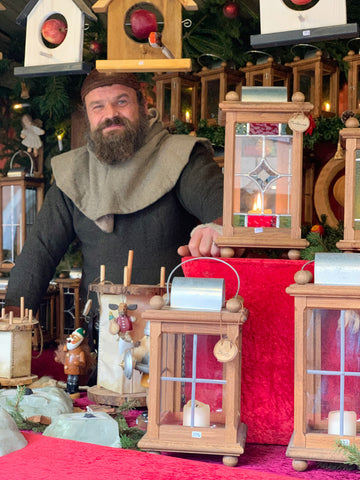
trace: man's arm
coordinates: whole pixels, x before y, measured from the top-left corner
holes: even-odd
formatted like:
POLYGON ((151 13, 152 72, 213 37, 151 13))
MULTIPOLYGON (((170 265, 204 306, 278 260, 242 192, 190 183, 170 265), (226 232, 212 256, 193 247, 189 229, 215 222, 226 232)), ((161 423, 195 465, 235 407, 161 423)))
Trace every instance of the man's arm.
POLYGON ((195 146, 188 164, 183 171, 177 186, 179 198, 184 207, 200 220, 199 221, 203 223, 194 228, 191 234, 188 245, 180 246, 178 250, 179 255, 184 256, 220 256, 220 250, 215 243, 215 239, 222 234, 223 183, 223 176, 220 168, 213 159, 212 151, 201 144, 195 146))
POLYGON ((41 300, 46 292, 58 264, 68 247, 75 237, 72 221, 73 204, 54 184, 46 194, 42 207, 31 229, 21 253, 16 259, 15 265, 11 271, 5 301, 5 305, 8 311, 10 306, 19 306, 20 297, 24 297, 25 307, 36 311, 41 300))

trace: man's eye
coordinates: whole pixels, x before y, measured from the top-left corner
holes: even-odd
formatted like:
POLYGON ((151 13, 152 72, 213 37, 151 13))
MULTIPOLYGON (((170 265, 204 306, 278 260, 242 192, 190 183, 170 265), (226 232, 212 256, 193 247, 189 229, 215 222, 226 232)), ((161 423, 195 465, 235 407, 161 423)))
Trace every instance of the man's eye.
POLYGON ((128 100, 127 100, 121 99, 123 100, 119 100, 118 103, 119 106, 124 107, 128 105, 128 100))
POLYGON ((104 107, 101 105, 94 105, 92 108, 93 110, 97 110, 98 111, 104 107))

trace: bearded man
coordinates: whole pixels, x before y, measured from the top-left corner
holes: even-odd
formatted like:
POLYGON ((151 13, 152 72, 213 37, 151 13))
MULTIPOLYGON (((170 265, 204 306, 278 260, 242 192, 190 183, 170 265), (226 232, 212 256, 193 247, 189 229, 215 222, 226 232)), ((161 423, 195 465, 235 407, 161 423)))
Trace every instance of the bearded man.
POLYGON ((105 265, 106 281, 123 284, 123 268, 127 263, 129 249, 134 251, 134 261, 132 269, 132 284, 157 284, 162 265, 169 272, 180 262, 179 255, 206 256, 218 256, 220 252, 214 241, 220 233, 218 226, 222 212, 223 179, 221 170, 213 159, 213 152, 209 141, 186 135, 171 135, 162 125, 155 110, 147 110, 138 80, 133 74, 119 73, 103 73, 93 70, 85 79, 81 92, 88 123, 88 145, 52 158, 52 168, 55 181, 47 193, 41 210, 11 273, 6 296, 7 309, 13 308, 24 297, 26 307, 36 311, 59 262, 75 237, 80 240, 83 258, 81 286, 81 298, 84 303, 88 295, 88 285, 98 279, 101 265, 105 265))

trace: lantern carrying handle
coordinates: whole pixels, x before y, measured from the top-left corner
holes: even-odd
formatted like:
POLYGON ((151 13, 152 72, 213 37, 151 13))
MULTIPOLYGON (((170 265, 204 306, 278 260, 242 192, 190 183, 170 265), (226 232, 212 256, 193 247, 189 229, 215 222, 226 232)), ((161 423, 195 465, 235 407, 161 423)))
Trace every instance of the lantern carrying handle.
POLYGON ((176 270, 180 267, 189 262, 200 260, 211 260, 223 263, 224 264, 230 268, 235 273, 237 280, 237 288, 235 296, 236 297, 238 296, 240 288, 240 278, 238 273, 235 268, 222 259, 215 257, 194 257, 196 258, 191 258, 183 261, 175 267, 173 269, 168 276, 166 288, 167 288, 167 304, 169 304, 170 298, 169 291, 169 287, 171 278, 176 270))
POLYGON ((32 176, 33 176, 33 160, 31 156, 27 151, 23 150, 19 150, 15 152, 11 158, 10 163, 9 169, 12 169, 13 167, 13 162, 16 156, 21 153, 24 153, 29 157, 31 166, 29 175, 32 176))

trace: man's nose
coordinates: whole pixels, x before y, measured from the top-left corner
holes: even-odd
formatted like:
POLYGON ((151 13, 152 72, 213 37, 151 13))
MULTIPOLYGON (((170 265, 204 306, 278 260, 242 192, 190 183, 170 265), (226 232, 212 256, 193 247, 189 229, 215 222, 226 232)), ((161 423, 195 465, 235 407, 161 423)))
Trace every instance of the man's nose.
POLYGON ((105 107, 104 114, 105 118, 112 118, 117 116, 119 117, 121 116, 120 111, 120 107, 116 104, 107 104, 105 107))

